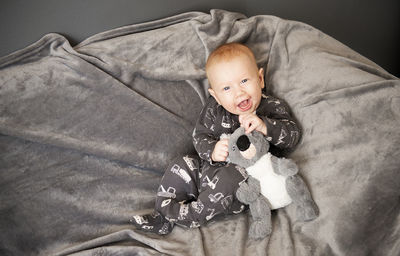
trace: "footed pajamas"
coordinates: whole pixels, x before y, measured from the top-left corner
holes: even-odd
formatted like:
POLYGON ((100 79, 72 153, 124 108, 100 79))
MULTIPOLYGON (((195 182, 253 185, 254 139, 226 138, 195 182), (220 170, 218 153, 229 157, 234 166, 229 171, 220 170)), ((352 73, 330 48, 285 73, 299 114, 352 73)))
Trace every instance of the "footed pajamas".
MULTIPOLYGON (((202 111, 193 132, 193 142, 198 155, 189 155, 178 158, 169 165, 165 172, 158 189, 155 206, 155 210, 152 214, 141 216, 134 216, 131 222, 140 229, 160 234, 168 234, 175 224, 191 228, 200 226, 211 220, 215 216, 221 214, 235 214, 241 212, 247 207, 236 199, 236 191, 242 182, 246 180, 248 176, 244 168, 230 163, 212 161, 211 155, 216 144, 222 134, 231 134, 240 126, 238 116, 230 113, 217 103, 211 96, 202 111)), ((267 127, 267 134, 265 138, 274 146, 281 149, 293 148, 299 140, 300 130, 290 114, 287 106, 278 99, 263 95, 262 99, 256 113, 265 123, 267 127)))

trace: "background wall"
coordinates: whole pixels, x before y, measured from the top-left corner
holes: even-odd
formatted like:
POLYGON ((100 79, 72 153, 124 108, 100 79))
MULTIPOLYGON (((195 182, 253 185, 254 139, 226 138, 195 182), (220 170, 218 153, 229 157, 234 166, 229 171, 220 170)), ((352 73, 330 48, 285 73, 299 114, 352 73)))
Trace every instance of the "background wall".
POLYGON ((208 13, 210 9, 224 9, 243 13, 249 16, 265 14, 278 16, 283 18, 305 22, 317 28, 340 41, 378 64, 394 75, 400 78, 400 0, 338 0, 332 1, 310 0, 205 0, 198 1, 182 0, 71 0, 67 1, 55 0, 37 0, 33 1, 15 0, 0 0, 0 57, 22 48, 38 40, 46 33, 55 32, 62 34, 68 38, 73 45, 96 33, 125 25, 144 22, 190 11, 202 11, 208 13))

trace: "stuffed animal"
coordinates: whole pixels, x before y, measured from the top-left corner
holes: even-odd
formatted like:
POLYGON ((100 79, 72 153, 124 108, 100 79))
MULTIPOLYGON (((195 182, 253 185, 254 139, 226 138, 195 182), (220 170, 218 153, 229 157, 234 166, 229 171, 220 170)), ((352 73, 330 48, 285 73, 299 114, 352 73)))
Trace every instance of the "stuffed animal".
POLYGON ((229 137, 229 157, 228 161, 246 169, 249 175, 248 179, 240 185, 236 193, 238 200, 249 205, 251 215, 253 220, 250 226, 249 236, 255 239, 260 239, 270 234, 272 229, 271 224, 271 210, 281 208, 293 203, 296 208, 296 212, 297 220, 304 221, 309 221, 315 219, 318 215, 318 209, 307 187, 299 175, 297 165, 290 159, 275 157, 269 153, 269 143, 261 133, 254 131, 250 134, 246 134, 244 128, 240 127, 229 137))

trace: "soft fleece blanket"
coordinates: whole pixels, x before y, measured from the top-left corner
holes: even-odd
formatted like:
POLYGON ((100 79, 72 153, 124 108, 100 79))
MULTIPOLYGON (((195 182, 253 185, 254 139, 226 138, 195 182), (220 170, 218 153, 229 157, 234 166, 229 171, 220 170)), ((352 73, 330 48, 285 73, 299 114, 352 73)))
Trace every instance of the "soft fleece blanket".
POLYGON ((339 42, 309 25, 272 16, 246 17, 242 14, 213 9, 210 14, 191 12, 151 22, 114 29, 91 37, 74 47, 60 34, 48 34, 31 46, 0 59, 0 255, 236 255, 400 255, 400 80, 339 42), (248 239, 249 213, 221 217, 203 227, 196 229, 175 228, 171 234, 163 237, 137 231, 129 224, 130 216, 151 211, 159 181, 167 164, 177 155, 193 151, 191 135, 195 121, 208 94, 204 66, 208 54, 220 44, 233 41, 245 43, 254 51, 259 65, 265 68, 267 92, 285 100, 302 126, 303 134, 300 144, 288 157, 295 160, 320 210, 320 216, 314 221, 304 223, 295 221, 290 207, 273 211, 273 235, 259 241, 248 239))

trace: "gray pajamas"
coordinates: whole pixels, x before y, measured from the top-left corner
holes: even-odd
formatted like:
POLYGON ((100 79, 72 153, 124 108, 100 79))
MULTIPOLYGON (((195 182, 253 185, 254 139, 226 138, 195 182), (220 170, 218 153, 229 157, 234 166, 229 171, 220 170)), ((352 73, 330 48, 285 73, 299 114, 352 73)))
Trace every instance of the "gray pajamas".
MULTIPOLYGON (((158 189, 154 214, 142 216, 134 216, 133 224, 139 228, 161 234, 166 234, 170 232, 175 224, 187 227, 198 227, 210 220, 216 215, 242 212, 246 207, 235 198, 236 191, 242 182, 248 178, 245 170, 238 166, 224 162, 212 162, 211 155, 215 146, 222 134, 231 134, 240 126, 237 115, 231 114, 210 97, 200 114, 193 133, 193 142, 198 155, 180 157, 171 163, 165 172, 158 189)), ((272 151, 275 147, 281 149, 291 149, 299 142, 300 131, 296 123, 290 114, 287 106, 279 100, 270 96, 263 96, 256 113, 265 123, 267 127, 267 134, 266 139, 270 142, 272 151)))

